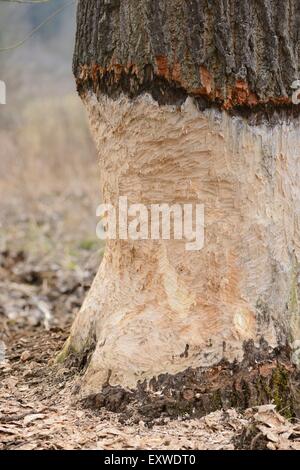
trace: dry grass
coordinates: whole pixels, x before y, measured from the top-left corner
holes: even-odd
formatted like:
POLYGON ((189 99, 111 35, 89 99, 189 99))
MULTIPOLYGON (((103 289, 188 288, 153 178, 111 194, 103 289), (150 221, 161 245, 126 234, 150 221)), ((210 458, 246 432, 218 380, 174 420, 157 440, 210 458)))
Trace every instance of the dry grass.
POLYGON ((77 193, 84 192, 94 198, 98 189, 97 184, 96 159, 94 147, 88 128, 85 112, 79 99, 74 94, 62 97, 34 100, 25 104, 15 117, 15 122, 6 130, 1 132, 0 167, 1 181, 9 195, 13 194, 32 201, 55 192, 73 191, 77 193))
POLYGON ((68 252, 81 246, 93 248, 97 241, 95 231, 97 221, 95 213, 99 198, 99 175, 96 154, 90 134, 84 109, 78 97, 74 94, 61 97, 45 99, 37 99, 23 104, 18 113, 12 112, 14 117, 0 132, 0 194, 1 198, 0 211, 0 248, 7 245, 14 250, 23 249, 29 255, 44 255, 50 252, 53 259, 58 258, 61 263, 62 252, 66 252, 67 263, 69 263, 68 252))

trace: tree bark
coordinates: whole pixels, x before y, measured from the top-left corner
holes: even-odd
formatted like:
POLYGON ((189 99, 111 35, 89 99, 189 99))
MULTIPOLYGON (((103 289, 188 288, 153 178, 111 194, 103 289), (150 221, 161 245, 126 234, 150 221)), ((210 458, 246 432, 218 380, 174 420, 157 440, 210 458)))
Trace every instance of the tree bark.
POLYGON ((79 2, 77 39, 74 57, 74 70, 80 92, 89 89, 115 97, 122 90, 132 97, 149 90, 161 103, 183 101, 188 94, 212 101, 228 109, 237 106, 247 105, 252 107, 266 103, 283 105, 291 103, 291 83, 299 77, 299 63, 300 43, 299 39, 300 5, 297 0, 208 0, 94 0, 90 2, 79 2), (166 90, 166 85, 173 85, 166 90))
POLYGON ((60 358, 72 355, 88 359, 81 390, 82 395, 102 394, 110 386, 137 390, 162 389, 169 397, 180 388, 180 403, 190 400, 192 407, 203 410, 235 404, 246 405, 276 400, 285 396, 291 411, 291 378, 295 378, 300 350, 299 274, 300 222, 300 136, 299 107, 292 103, 292 83, 299 78, 299 57, 300 5, 298 1, 244 0, 93 0, 86 2, 81 0, 78 7, 78 25, 74 61, 74 71, 79 92, 87 108, 100 159, 103 201, 117 206, 120 196, 126 196, 130 204, 203 204, 205 209, 205 238, 203 250, 186 251, 186 240, 108 240, 103 261, 92 287, 73 325, 70 337, 60 358), (241 398, 237 399, 238 390, 242 390, 241 398))

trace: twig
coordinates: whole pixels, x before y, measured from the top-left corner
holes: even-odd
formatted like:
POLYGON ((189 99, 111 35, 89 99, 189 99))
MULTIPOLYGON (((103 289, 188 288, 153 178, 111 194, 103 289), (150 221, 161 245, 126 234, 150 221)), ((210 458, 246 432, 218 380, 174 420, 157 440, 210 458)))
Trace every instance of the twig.
MULTIPOLYGON (((50 15, 41 23, 35 28, 22 40, 12 45, 5 48, 0 48, 0 52, 5 52, 16 49, 17 48, 21 46, 28 40, 37 32, 44 26, 49 22, 56 16, 61 13, 61 12, 72 4, 73 4, 78 0, 71 0, 55 11, 50 15)), ((40 3, 38 2, 32 2, 35 3, 40 3)), ((23 2, 19 1, 21 2, 19 3, 25 3, 23 2)))
POLYGON ((47 3, 53 0, 0 0, 0 2, 7 3, 15 3, 28 4, 32 4, 47 3))
POLYGON ((18 421, 29 415, 37 413, 32 410, 23 413, 10 416, 0 416, 0 422, 5 423, 9 423, 14 421, 18 421))

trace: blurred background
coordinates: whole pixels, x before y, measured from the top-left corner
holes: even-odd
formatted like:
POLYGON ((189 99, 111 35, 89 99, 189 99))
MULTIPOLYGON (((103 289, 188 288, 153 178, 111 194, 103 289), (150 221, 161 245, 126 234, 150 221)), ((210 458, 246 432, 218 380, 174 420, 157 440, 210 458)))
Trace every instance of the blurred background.
POLYGON ((76 92, 72 71, 72 57, 75 37, 76 1, 57 14, 22 45, 11 49, 13 45, 18 44, 51 15, 68 2, 60 0, 52 0, 39 4, 24 4, 0 1, 0 80, 5 81, 7 89, 7 105, 0 105, 0 318, 10 322, 27 321, 37 324, 44 322, 48 311, 48 317, 55 321, 64 313, 75 314, 90 284, 102 254, 103 248, 95 233, 96 223, 96 208, 99 203, 99 187, 97 161, 94 145, 89 130, 85 110, 76 92))
MULTIPOLYGON (((54 17, 22 45, 14 49, 0 52, 0 80, 5 81, 7 88, 7 104, 0 107, 0 127, 1 151, 0 165, 1 178, 15 184, 16 171, 22 178, 22 197, 25 193, 30 197, 36 199, 36 193, 48 193, 48 186, 52 185, 54 190, 70 187, 81 185, 84 180, 87 188, 91 183, 77 176, 95 163, 94 149, 88 129, 84 110, 75 90, 75 85, 72 73, 72 57, 75 33, 76 1, 54 17)), ((0 2, 0 49, 12 46, 24 38, 54 12, 68 2, 60 0, 51 0, 43 4, 30 5, 5 2, 0 2)))

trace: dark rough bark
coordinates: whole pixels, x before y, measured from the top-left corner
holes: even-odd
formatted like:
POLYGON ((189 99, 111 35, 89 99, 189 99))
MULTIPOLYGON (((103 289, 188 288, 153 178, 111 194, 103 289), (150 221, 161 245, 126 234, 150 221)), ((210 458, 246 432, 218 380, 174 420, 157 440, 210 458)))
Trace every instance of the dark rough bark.
POLYGON ((290 103, 292 82, 299 77, 300 29, 300 2, 295 0, 91 0, 80 0, 78 8, 78 26, 74 62, 74 71, 80 91, 90 88, 116 97, 122 90, 132 97, 144 91, 150 91, 157 100, 163 102, 179 102, 188 94, 204 98, 206 103, 214 102, 227 109, 239 106, 251 107, 268 103, 284 105, 290 103))

